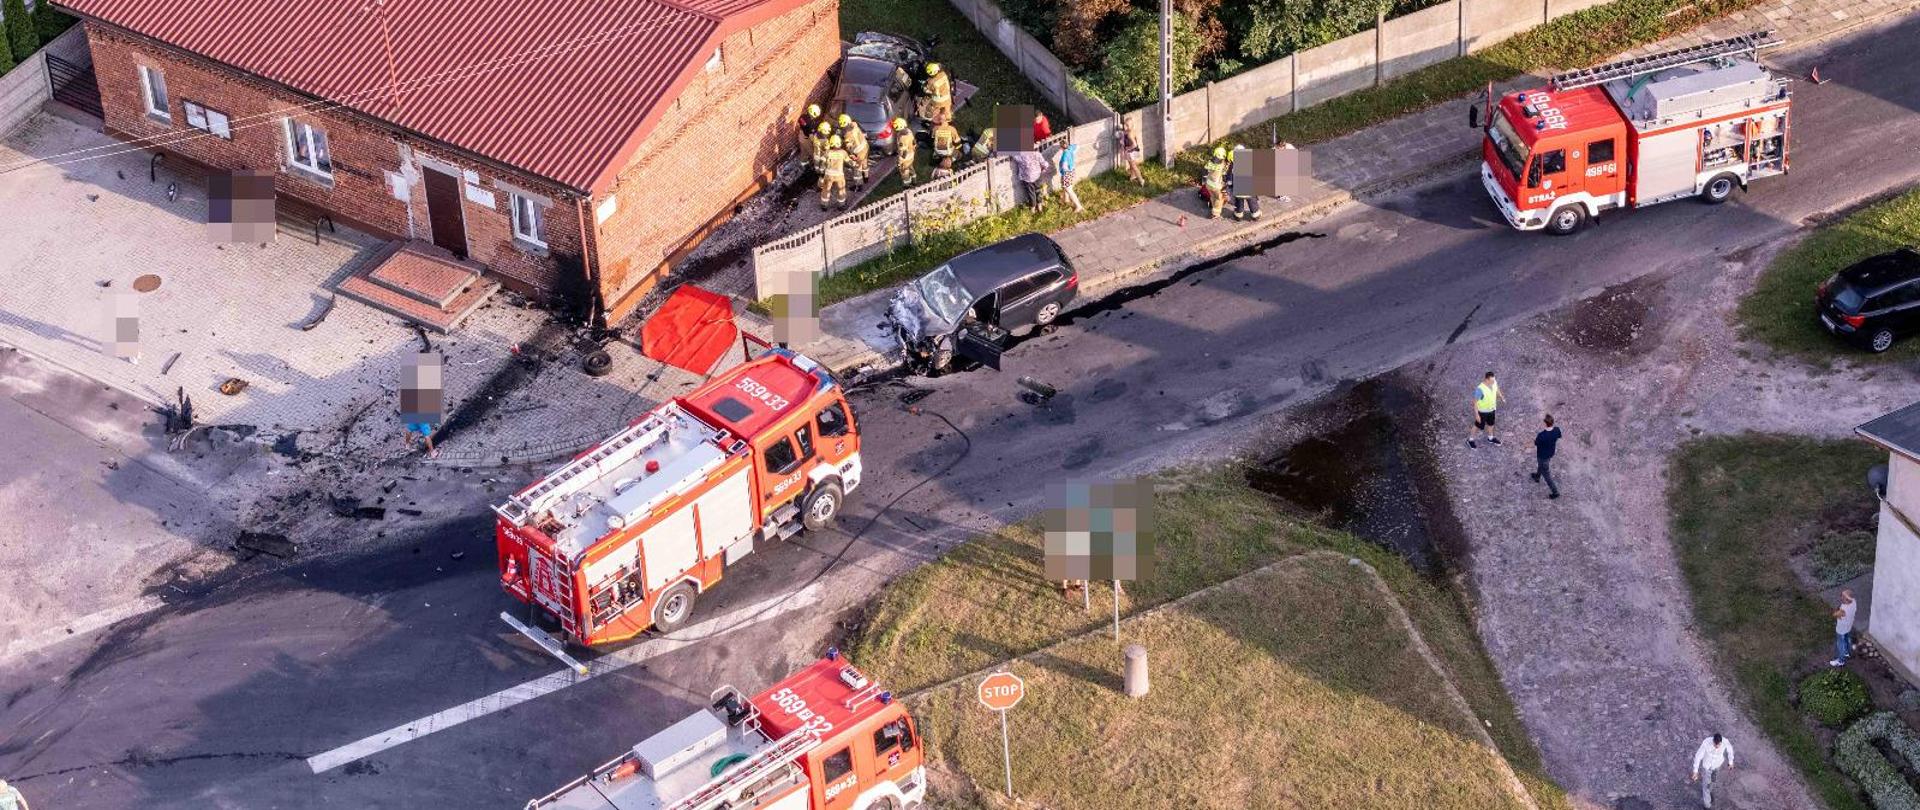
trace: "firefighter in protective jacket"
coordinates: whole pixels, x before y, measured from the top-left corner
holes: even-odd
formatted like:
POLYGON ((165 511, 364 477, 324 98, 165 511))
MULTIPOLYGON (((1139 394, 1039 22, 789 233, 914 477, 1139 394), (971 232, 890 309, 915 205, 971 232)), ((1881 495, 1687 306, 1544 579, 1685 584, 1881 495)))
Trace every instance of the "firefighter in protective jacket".
POLYGON ((1207 198, 1210 211, 1210 218, 1219 220, 1225 203, 1226 175, 1228 170, 1227 151, 1225 147, 1215 147, 1210 158, 1204 165, 1202 182, 1203 192, 1207 198))
POLYGON ((838 135, 848 154, 851 173, 851 182, 856 186, 864 185, 868 176, 869 166, 868 162, 869 146, 866 136, 860 126, 847 115, 843 114, 838 117, 839 130, 838 135))
POLYGON ((823 160, 822 180, 820 186, 820 204, 824 209, 831 203, 844 207, 847 201, 847 191, 845 171, 850 159, 839 136, 831 136, 828 141, 823 160))

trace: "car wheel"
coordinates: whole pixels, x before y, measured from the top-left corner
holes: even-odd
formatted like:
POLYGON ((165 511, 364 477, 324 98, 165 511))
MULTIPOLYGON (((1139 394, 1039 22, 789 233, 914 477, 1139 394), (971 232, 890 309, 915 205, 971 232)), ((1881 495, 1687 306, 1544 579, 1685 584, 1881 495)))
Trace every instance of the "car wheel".
POLYGON ((1709 180, 1700 193, 1700 198, 1705 204, 1716 205, 1723 203, 1732 196, 1733 191, 1738 187, 1738 180, 1733 174, 1720 174, 1709 180))
POLYGON ((803 524, 808 531, 821 531, 828 527, 837 516, 843 503, 844 493, 838 481, 828 480, 817 485, 805 499, 802 508, 803 524))
POLYGON ((669 633, 685 625, 691 617, 698 593, 692 583, 682 582, 673 586, 659 596, 654 608, 653 625, 656 630, 662 633, 669 633))
POLYGON ((1045 326, 1050 324, 1058 317, 1062 309, 1060 302, 1050 302, 1042 307, 1035 315, 1035 324, 1038 326, 1045 326))
POLYGON ((1873 353, 1881 353, 1890 349, 1895 342, 1895 334, 1889 329, 1883 328, 1871 334, 1868 347, 1873 353))
POLYGON ((1545 229, 1549 233, 1555 235, 1569 235, 1579 230, 1586 220, 1586 214, 1583 208, 1577 204, 1564 206, 1553 211, 1549 216, 1545 229))

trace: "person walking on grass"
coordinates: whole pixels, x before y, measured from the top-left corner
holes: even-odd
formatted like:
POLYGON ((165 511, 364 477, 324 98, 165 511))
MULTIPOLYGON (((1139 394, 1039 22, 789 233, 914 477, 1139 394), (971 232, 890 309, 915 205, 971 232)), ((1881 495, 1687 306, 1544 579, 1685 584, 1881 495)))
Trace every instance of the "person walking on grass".
POLYGON ((1075 186, 1077 179, 1077 157, 1078 145, 1070 143, 1063 147, 1057 157, 1058 175, 1061 188, 1061 196, 1064 201, 1071 203, 1077 213, 1082 213, 1086 210, 1079 197, 1075 186))
POLYGON ((1835 629, 1835 647, 1836 657, 1828 662, 1830 667, 1841 667, 1846 663, 1851 654, 1852 641, 1851 637, 1855 619, 1857 604, 1850 589, 1841 589, 1839 603, 1832 613, 1832 617, 1836 620, 1835 629))
POLYGON ((1537 469, 1530 477, 1536 482, 1544 482, 1549 488, 1549 499, 1558 499, 1560 493, 1550 471, 1550 463, 1557 449, 1557 443, 1563 434, 1557 426, 1551 413, 1543 415, 1544 428, 1537 433, 1534 442, 1536 447, 1537 469))
POLYGON ((1140 163, 1143 157, 1143 151, 1132 124, 1128 119, 1121 117, 1117 133, 1116 157, 1119 162, 1124 168, 1130 181, 1142 187, 1146 184, 1140 169, 1140 163))
POLYGON ((1693 758, 1691 781, 1700 783, 1702 807, 1713 808, 1712 789, 1716 773, 1723 768, 1730 769, 1734 767, 1734 752, 1730 742, 1726 741, 1720 733, 1714 733, 1700 744, 1693 758))
POLYGON ((1476 436, 1484 434, 1488 442, 1494 445, 1502 444, 1494 431, 1497 406, 1505 400, 1499 389, 1494 372, 1488 371, 1480 384, 1476 387, 1474 395, 1475 420, 1473 424, 1474 432, 1467 441, 1469 448, 1477 448, 1476 436))

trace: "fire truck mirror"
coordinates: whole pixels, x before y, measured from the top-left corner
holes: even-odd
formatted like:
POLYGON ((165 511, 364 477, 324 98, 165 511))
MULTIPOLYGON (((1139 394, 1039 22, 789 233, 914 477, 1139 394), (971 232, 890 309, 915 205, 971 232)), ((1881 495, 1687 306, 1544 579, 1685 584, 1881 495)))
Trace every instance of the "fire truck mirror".
POLYGON ((1469 114, 1468 119, 1470 128, 1479 129, 1481 125, 1480 123, 1481 117, 1481 108, 1479 104, 1473 104, 1469 106, 1469 114))

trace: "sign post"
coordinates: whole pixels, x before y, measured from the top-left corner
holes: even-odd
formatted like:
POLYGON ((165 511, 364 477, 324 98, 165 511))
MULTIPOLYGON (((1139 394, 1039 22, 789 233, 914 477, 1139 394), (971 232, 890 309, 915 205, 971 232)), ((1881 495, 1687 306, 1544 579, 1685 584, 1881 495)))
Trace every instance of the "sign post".
POLYGON ((1000 714, 1003 742, 1003 762, 1005 770, 1007 796, 1010 800, 1014 797, 1011 775, 1010 747, 1007 714, 1024 696, 1024 681, 1012 672, 1002 671, 990 674, 982 680, 978 688, 978 698, 982 705, 1000 714))

